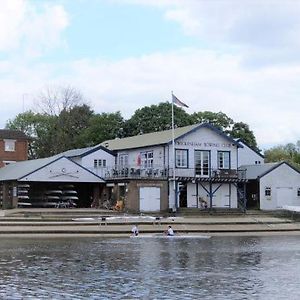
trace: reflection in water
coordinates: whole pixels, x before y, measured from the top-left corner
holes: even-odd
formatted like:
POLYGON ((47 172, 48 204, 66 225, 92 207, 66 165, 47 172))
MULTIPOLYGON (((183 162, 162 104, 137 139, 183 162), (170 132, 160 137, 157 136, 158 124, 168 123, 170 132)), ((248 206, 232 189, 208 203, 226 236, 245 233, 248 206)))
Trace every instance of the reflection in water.
POLYGON ((0 246, 0 299, 153 299, 284 299, 288 290, 288 299, 299 299, 298 279, 300 274, 300 245, 297 237, 266 237, 262 238, 240 237, 229 238, 214 237, 208 240, 190 239, 108 239, 75 239, 3 240, 0 246))

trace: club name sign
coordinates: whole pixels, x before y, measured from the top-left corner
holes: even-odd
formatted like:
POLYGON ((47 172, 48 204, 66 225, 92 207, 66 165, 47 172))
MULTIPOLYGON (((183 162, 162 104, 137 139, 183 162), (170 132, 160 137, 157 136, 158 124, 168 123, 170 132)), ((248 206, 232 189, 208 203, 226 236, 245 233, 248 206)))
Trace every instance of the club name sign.
POLYGON ((196 147, 213 148, 231 148, 232 146, 232 144, 230 143, 220 143, 206 142, 202 142, 184 141, 176 141, 175 144, 181 146, 189 146, 196 147))

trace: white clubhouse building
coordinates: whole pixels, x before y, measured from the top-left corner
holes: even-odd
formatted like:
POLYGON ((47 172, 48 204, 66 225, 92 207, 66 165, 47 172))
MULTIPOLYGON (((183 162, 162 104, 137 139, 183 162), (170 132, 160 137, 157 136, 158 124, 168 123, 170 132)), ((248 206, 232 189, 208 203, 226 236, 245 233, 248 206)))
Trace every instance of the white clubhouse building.
POLYGON ((0 169, 0 181, 2 185, 2 199, 4 208, 13 208, 22 205, 48 207, 63 203, 64 199, 74 199, 78 207, 100 207, 107 201, 114 203, 119 200, 123 201, 127 212, 152 212, 175 211, 182 208, 207 209, 238 209, 257 208, 271 210, 277 209, 286 204, 300 205, 300 173, 288 164, 271 166, 265 163, 262 155, 239 139, 233 139, 210 124, 204 123, 175 129, 174 147, 173 148, 172 130, 150 133, 121 139, 108 140, 97 146, 81 149, 70 150, 50 158, 14 163, 0 169))

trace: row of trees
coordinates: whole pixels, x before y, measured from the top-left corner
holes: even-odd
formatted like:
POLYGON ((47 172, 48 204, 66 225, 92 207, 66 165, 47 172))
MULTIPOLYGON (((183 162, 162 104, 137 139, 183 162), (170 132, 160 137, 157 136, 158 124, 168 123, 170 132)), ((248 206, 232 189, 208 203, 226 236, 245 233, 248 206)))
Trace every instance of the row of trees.
MULTIPOLYGON (((72 87, 57 87, 53 88, 48 88, 39 94, 35 105, 36 109, 19 114, 14 119, 7 121, 6 128, 21 130, 31 137, 31 141, 29 147, 29 158, 42 158, 57 154, 70 149, 86 147, 95 145, 109 139, 120 138, 157 131, 165 130, 171 128, 171 104, 166 102, 137 109, 130 119, 125 120, 119 111, 112 113, 95 113, 79 91, 72 87)), ((257 147, 255 136, 246 123, 240 122, 235 122, 225 114, 221 112, 216 113, 207 111, 189 114, 179 107, 174 107, 174 118, 176 126, 179 127, 197 123, 208 122, 235 138, 241 138, 251 146, 255 148, 257 147)))
POLYGON ((284 161, 288 162, 292 165, 300 170, 300 141, 297 141, 297 144, 289 143, 285 145, 281 145, 273 147, 265 151, 264 156, 265 154, 265 161, 267 162, 271 162, 284 161))

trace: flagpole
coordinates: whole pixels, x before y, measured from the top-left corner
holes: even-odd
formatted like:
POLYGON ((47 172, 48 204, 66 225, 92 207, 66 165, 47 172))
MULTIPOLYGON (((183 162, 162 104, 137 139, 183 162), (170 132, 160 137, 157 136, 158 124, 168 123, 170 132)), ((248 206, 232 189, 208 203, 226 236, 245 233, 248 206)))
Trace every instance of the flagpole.
POLYGON ((175 137, 174 114, 174 110, 173 91, 171 92, 172 104, 172 145, 173 163, 173 186, 175 197, 175 208, 177 211, 177 206, 176 191, 176 187, 175 178, 176 180, 175 168, 176 164, 175 163, 175 137))

